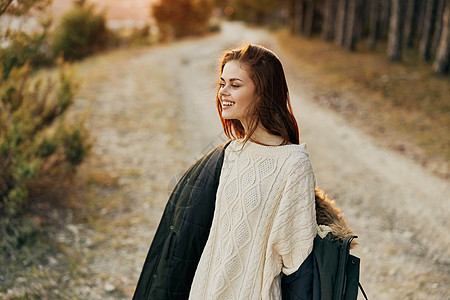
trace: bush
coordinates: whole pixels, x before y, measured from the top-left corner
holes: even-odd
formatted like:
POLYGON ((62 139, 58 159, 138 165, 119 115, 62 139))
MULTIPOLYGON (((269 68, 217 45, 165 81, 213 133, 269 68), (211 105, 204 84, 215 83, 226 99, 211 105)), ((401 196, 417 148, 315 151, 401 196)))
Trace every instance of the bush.
POLYGON ((64 114, 73 102, 74 95, 76 88, 72 74, 66 65, 60 64, 59 75, 57 80, 39 78, 35 80, 30 79, 30 67, 28 63, 19 68, 13 67, 7 79, 0 80, 0 211, 9 215, 17 215, 24 211, 28 205, 30 186, 50 178, 64 178, 70 175, 75 171, 75 167, 81 163, 89 150, 88 134, 81 123, 69 127, 63 120, 64 114))
POLYGON ((207 32, 208 22, 212 12, 212 4, 207 0, 163 0, 159 3, 152 5, 152 9, 153 15, 156 20, 161 35, 163 39, 172 36, 176 38, 191 35, 197 35, 207 32))
POLYGON ((57 56, 62 55, 64 59, 72 61, 80 59, 106 47, 109 39, 109 33, 106 26, 104 13, 97 14, 94 10, 94 6, 85 6, 84 4, 80 4, 64 15, 62 17, 60 25, 56 28, 53 39, 52 48, 54 55, 57 56))
POLYGON ((133 29, 128 39, 128 43, 130 44, 139 45, 149 45, 153 43, 154 42, 153 40, 154 38, 151 33, 151 27, 149 24, 145 24, 144 26, 136 28, 133 29))
POLYGON ((273 21, 274 14, 277 10, 281 4, 275 1, 265 0, 249 0, 245 1, 235 0, 230 0, 229 4, 234 9, 231 18, 235 20, 242 20, 251 23, 259 25, 263 25, 272 23, 268 21, 273 21))
POLYGON ((51 56, 49 49, 48 38, 48 29, 51 23, 48 19, 41 23, 43 31, 30 33, 21 31, 6 31, 5 35, 1 37, 7 42, 8 46, 2 47, 0 51, 0 56, 2 60, 3 69, 2 76, 4 80, 8 77, 10 72, 13 67, 22 67, 28 60, 32 66, 37 67, 52 64, 54 60, 51 56))

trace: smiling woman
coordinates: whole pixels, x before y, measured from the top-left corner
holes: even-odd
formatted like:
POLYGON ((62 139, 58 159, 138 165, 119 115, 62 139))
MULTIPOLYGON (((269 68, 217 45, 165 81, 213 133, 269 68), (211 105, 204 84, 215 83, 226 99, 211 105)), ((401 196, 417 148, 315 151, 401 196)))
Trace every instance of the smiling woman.
POLYGON ((248 44, 242 48, 231 51, 225 54, 221 64, 221 77, 216 99, 217 107, 226 135, 231 138, 244 138, 245 142, 249 140, 253 140, 266 145, 275 145, 292 143, 299 144, 298 126, 292 111, 286 79, 281 63, 273 52, 261 46, 248 44))
POLYGON ((305 144, 299 144, 298 126, 292 113, 286 81, 281 63, 275 54, 262 46, 248 44, 242 48, 227 52, 222 60, 220 78, 216 98, 217 109, 225 132, 231 140, 205 155, 190 168, 180 180, 170 197, 148 255, 134 296, 134 300, 147 299, 281 299, 281 276, 295 273, 312 251, 313 243, 317 230, 314 193, 315 179, 305 144))
POLYGON ((219 92, 219 96, 222 107, 222 117, 225 119, 240 119, 245 129, 248 128, 248 122, 247 120, 252 102, 257 101, 255 91, 255 85, 242 64, 236 61, 231 61, 225 65, 222 74, 219 92))

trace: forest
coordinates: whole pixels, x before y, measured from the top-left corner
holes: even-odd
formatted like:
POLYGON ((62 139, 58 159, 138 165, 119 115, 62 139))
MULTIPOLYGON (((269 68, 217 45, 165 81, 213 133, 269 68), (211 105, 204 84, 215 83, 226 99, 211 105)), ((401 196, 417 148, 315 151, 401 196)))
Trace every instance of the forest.
POLYGON ((229 5, 233 8, 235 17, 241 19, 258 24, 289 24, 293 34, 300 34, 307 37, 320 35, 322 39, 342 46, 351 51, 357 51, 359 43, 366 43, 365 47, 372 50, 378 47, 385 47, 387 58, 392 61, 401 61, 405 55, 417 55, 421 60, 430 62, 435 72, 440 73, 449 73, 450 43, 450 1, 446 0, 295 0, 283 1, 276 5, 270 1, 244 1, 230 0, 229 5))

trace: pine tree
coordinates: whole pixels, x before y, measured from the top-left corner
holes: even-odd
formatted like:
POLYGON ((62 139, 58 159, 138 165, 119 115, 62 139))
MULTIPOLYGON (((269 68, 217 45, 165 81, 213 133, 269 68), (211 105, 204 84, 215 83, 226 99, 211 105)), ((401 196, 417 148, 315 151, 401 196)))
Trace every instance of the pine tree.
POLYGON ((450 68, 450 0, 446 0, 446 5, 444 14, 443 19, 442 32, 436 55, 436 58, 433 67, 436 72, 441 73, 448 73, 450 68))
POLYGON ((402 16, 403 10, 402 0, 392 0, 391 13, 390 22, 387 55, 390 61, 397 61, 401 60, 402 54, 402 36, 403 20, 402 16))

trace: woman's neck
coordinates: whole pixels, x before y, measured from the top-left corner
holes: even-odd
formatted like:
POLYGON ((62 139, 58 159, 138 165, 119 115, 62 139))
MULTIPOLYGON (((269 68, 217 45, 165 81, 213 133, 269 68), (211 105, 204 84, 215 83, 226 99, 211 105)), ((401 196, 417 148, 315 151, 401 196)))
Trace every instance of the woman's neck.
POLYGON ((263 125, 259 125, 251 136, 250 139, 251 141, 267 145, 273 146, 277 146, 282 145, 283 141, 284 141, 282 137, 269 133, 266 129, 261 126, 263 125))

